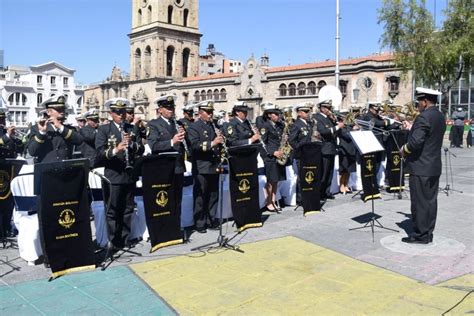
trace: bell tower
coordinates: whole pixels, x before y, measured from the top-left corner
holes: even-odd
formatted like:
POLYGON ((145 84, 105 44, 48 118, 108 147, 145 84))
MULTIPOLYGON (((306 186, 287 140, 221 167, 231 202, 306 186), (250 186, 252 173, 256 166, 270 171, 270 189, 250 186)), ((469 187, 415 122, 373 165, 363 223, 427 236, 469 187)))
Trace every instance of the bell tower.
POLYGON ((130 41, 130 77, 132 81, 156 78, 160 83, 170 79, 177 80, 198 75, 198 68, 200 39, 202 35, 199 31, 198 14, 199 0, 132 0, 132 29, 129 35, 130 41))

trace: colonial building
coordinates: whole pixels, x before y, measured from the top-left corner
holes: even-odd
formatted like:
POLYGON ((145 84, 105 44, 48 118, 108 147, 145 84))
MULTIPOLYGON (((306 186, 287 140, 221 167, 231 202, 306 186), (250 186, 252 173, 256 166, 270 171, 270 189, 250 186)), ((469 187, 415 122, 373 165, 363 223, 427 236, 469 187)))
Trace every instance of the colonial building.
POLYGON ((13 66, 9 66, 2 70, 0 77, 0 96, 7 106, 9 113, 9 123, 19 128, 25 129, 29 122, 35 122, 41 109, 40 104, 48 98, 58 94, 64 94, 67 98, 68 104, 71 108, 69 112, 68 122, 72 124, 75 123, 75 116, 80 111, 83 104, 83 95, 84 87, 76 85, 74 78, 75 70, 66 67, 53 61, 43 64, 29 67, 13 66))
MULTIPOLYGON (((251 56, 243 65, 223 64, 223 72, 210 75, 207 69, 201 77, 199 58, 200 37, 198 19, 198 1, 174 0, 132 0, 132 29, 129 35, 131 54, 129 78, 117 75, 118 71, 114 69, 110 78, 85 92, 86 108, 101 108, 107 98, 122 96, 129 99, 136 105, 136 110, 145 120, 155 118, 153 100, 162 95, 171 93, 177 96, 178 110, 190 101, 215 100, 217 109, 230 110, 236 101, 246 101, 252 108, 251 117, 260 114, 260 103, 271 102, 283 107, 307 101, 318 102, 318 91, 326 84, 335 85, 335 61, 327 61, 297 65, 277 67, 269 67, 270 59, 266 54, 259 60, 251 56)), ((410 73, 402 83, 400 73, 396 68, 391 54, 380 54, 340 61, 340 77, 339 86, 344 98, 341 108, 346 108, 350 105, 363 105, 370 101, 392 100, 395 104, 404 104, 411 100, 413 91, 410 73)))

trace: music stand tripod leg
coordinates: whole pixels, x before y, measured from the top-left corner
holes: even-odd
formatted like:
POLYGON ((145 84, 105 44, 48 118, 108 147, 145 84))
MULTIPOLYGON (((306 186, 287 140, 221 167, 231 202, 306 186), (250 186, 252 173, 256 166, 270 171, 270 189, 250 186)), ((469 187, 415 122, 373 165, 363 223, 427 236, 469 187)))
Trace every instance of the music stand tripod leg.
MULTIPOLYGON (((219 207, 218 205, 219 213, 219 234, 217 240, 213 242, 196 247, 191 249, 191 251, 200 250, 203 248, 208 248, 213 245, 217 245, 217 247, 222 248, 233 250, 238 252, 245 253, 240 248, 233 245, 229 244, 229 241, 235 238, 241 232, 239 232, 230 239, 225 237, 222 230, 223 222, 223 194, 224 184, 223 186, 224 180, 224 168, 220 164, 218 168, 219 176, 219 207)), ((227 160, 230 169, 230 166, 227 158, 224 159, 227 160)))

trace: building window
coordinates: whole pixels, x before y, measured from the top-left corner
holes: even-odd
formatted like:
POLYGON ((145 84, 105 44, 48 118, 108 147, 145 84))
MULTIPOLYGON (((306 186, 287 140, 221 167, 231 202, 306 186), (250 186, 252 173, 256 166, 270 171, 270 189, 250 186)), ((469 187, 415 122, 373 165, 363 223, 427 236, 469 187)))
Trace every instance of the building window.
POLYGON ((168 24, 172 24, 173 6, 172 8, 172 6, 168 6, 168 24))
POLYGON ((219 90, 217 89, 215 89, 213 94, 214 96, 214 100, 218 101, 220 96, 219 94, 219 90))
POLYGON ((347 94, 347 89, 348 81, 346 80, 339 80, 339 89, 341 93, 343 96, 344 98, 347 94))
POLYGON ((16 105, 14 106, 24 105, 22 106, 26 105, 27 101, 27 98, 25 94, 18 92, 14 92, 16 93, 13 93, 9 96, 8 101, 10 105, 16 105))
POLYGON ((285 84, 281 84, 279 87, 279 95, 282 96, 286 96, 287 94, 287 86, 285 84))
POLYGON ((183 19, 183 26, 186 27, 187 27, 188 21, 189 10, 187 9, 184 10, 183 19))
POLYGON ((136 79, 140 79, 141 77, 141 51, 138 47, 135 52, 135 75, 136 79))
POLYGON ((388 82, 388 87, 389 93, 397 93, 398 95, 399 87, 400 78, 397 76, 389 76, 386 81, 388 82))
POLYGON ((42 85, 42 77, 43 76, 39 75, 37 77, 37 83, 38 85, 42 85))
POLYGON ((50 81, 51 85, 54 86, 55 86, 56 82, 56 77, 55 76, 51 76, 50 81))
POLYGON ((296 85, 294 83, 290 83, 292 84, 289 84, 288 88, 289 92, 289 96, 295 96, 296 94, 296 85))
POLYGON ((207 93, 207 98, 208 100, 212 100, 213 96, 212 90, 208 90, 207 93))
POLYGON ((173 74, 173 67, 174 51, 174 47, 169 45, 166 51, 166 75, 168 76, 172 76, 173 74))
POLYGON ((151 23, 152 19, 152 8, 150 5, 148 8, 147 22, 148 24, 151 23))
POLYGON ((195 101, 199 101, 200 99, 200 95, 199 91, 195 91, 194 95, 194 99, 195 101))
POLYGON ((206 99, 206 91, 204 90, 202 90, 200 94, 200 97, 201 101, 205 101, 206 99))
POLYGON ((322 80, 318 82, 317 86, 318 94, 319 92, 320 91, 322 87, 326 86, 326 82, 323 80, 322 80))
POLYGON ((146 46, 144 56, 144 63, 145 77, 148 78, 150 77, 151 73, 151 48, 150 46, 146 46))
POLYGON ((43 97, 42 93, 38 93, 40 94, 37 94, 37 106, 41 105, 41 104, 43 101, 43 97))
POLYGON ((138 25, 140 26, 142 23, 142 11, 140 8, 138 11, 138 25))
POLYGON ((220 94, 220 100, 226 100, 226 91, 225 89, 221 89, 220 94))
POLYGON ((298 95, 302 96, 306 94, 306 87, 305 83, 301 82, 298 85, 298 95))
POLYGON ((187 92, 183 92, 184 102, 184 104, 187 104, 189 99, 189 93, 187 92))
POLYGON ((310 81, 312 82, 309 82, 307 88, 308 86, 308 94, 313 95, 317 94, 316 93, 316 83, 314 81, 310 81))
POLYGON ((63 85, 64 87, 68 87, 68 79, 69 78, 65 77, 63 79, 63 85))
POLYGON ((182 71, 182 75, 184 78, 188 77, 188 69, 189 63, 190 49, 186 48, 183 51, 182 71))

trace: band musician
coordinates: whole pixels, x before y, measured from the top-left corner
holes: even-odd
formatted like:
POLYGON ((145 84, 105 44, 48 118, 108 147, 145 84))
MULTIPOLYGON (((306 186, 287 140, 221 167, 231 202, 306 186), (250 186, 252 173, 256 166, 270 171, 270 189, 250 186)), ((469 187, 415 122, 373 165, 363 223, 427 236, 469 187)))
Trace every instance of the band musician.
POLYGON ((335 156, 337 152, 337 138, 340 133, 340 129, 344 127, 344 122, 338 122, 335 116, 332 112, 332 102, 329 100, 325 100, 318 104, 320 112, 316 114, 317 126, 317 130, 321 136, 322 142, 321 155, 322 153, 322 168, 320 196, 321 200, 324 201, 335 198, 330 190, 333 177, 333 173, 335 161, 335 156))
POLYGON ((32 126, 30 137, 27 147, 30 155, 36 157, 35 162, 39 163, 44 162, 50 162, 71 159, 73 154, 74 146, 78 146, 82 144, 84 138, 71 126, 64 125, 66 118, 66 99, 64 95, 59 95, 50 98, 43 102, 42 106, 45 107, 48 120, 39 120, 35 126, 32 126))
POLYGON ((218 227, 217 212, 219 171, 218 169, 220 161, 220 148, 224 141, 222 136, 212 122, 214 109, 213 101, 204 101, 197 104, 199 117, 195 122, 191 124, 188 130, 188 141, 191 145, 192 153, 193 172, 197 173, 194 177, 194 218, 196 231, 200 233, 205 233, 208 228, 214 229, 218 227))
POLYGON ((98 126, 99 128, 99 115, 98 110, 92 110, 84 113, 84 117, 86 120, 86 124, 78 131, 82 136, 84 140, 82 144, 80 145, 79 149, 82 153, 82 157, 89 159, 91 168, 94 168, 96 156, 95 142, 98 126))
POLYGON ((107 203, 106 212, 106 216, 107 230, 109 242, 108 247, 112 253, 124 247, 127 242, 132 242, 128 238, 131 228, 131 220, 135 203, 134 198, 136 184, 136 180, 131 172, 135 159, 145 151, 138 133, 131 137, 134 126, 126 122, 126 107, 129 103, 128 99, 120 98, 115 98, 106 101, 105 107, 109 109, 109 114, 112 119, 108 124, 100 125, 97 132, 95 145, 98 165, 105 167, 104 176, 112 183, 109 185, 103 183, 104 199, 107 203))
MULTIPOLYGON (((0 238, 13 237, 16 235, 16 230, 12 228, 11 224, 12 214, 13 216, 14 202, 13 197, 10 191, 10 178, 5 170, 0 170, 0 238)), ((17 138, 15 126, 6 126, 6 120, 7 112, 4 108, 0 108, 0 148, 5 150, 4 155, 0 156, 0 161, 5 158, 16 158, 18 154, 23 152, 24 146, 21 139, 17 138)))
MULTIPOLYGON (((290 128, 290 132, 288 141, 293 149, 294 155, 294 159, 296 160, 297 170, 301 169, 300 168, 300 154, 299 148, 303 145, 311 142, 313 133, 313 126, 311 120, 311 113, 313 108, 313 104, 308 102, 309 103, 300 104, 295 106, 295 110, 297 114, 297 118, 290 128)), ((301 190, 298 179, 296 183, 296 201, 297 205, 301 205, 301 190)))
POLYGON ((232 111, 233 117, 228 123, 223 125, 224 132, 226 136, 227 146, 239 146, 243 145, 252 144, 260 140, 260 135, 257 129, 252 128, 251 124, 247 118, 249 107, 243 102, 238 102, 234 104, 232 111))
POLYGON ((167 95, 159 98, 154 102, 157 104, 157 111, 160 114, 158 118, 150 121, 147 126, 147 141, 153 154, 156 154, 168 152, 178 152, 178 157, 176 158, 175 173, 175 193, 176 209, 181 215, 181 209, 183 189, 185 166, 184 160, 185 156, 185 149, 183 143, 185 140, 185 129, 177 123, 174 117, 175 115, 175 106, 176 96, 172 95, 167 95))
POLYGON ((274 212, 278 211, 276 200, 276 193, 278 189, 278 182, 286 180, 286 170, 284 165, 277 163, 277 159, 282 157, 283 153, 280 149, 284 128, 284 124, 280 118, 280 112, 277 106, 271 103, 267 103, 262 106, 264 120, 260 129, 260 134, 264 143, 266 148, 266 152, 262 152, 267 182, 265 186, 266 196, 265 206, 261 211, 267 211, 274 212))

